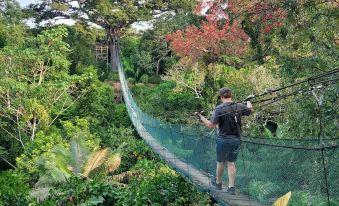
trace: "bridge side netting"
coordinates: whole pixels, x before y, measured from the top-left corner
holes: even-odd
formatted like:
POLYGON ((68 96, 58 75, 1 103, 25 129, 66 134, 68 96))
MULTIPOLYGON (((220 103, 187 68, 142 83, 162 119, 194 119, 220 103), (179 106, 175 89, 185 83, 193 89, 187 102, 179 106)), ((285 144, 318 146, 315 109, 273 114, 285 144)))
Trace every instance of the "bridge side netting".
MULTIPOLYGON (((252 138, 243 138, 241 149, 236 163, 237 169, 237 176, 236 185, 237 189, 260 201, 265 204, 270 204, 277 198, 291 190, 292 191, 292 197, 289 205, 313 205, 318 206, 331 204, 332 205, 339 205, 339 154, 336 145, 338 145, 338 140, 324 140, 321 145, 316 141, 284 140, 252 138)), ((117 64, 123 93, 128 112, 133 123, 137 131, 144 129, 159 143, 178 158, 200 170, 207 174, 215 175, 216 159, 215 147, 216 135, 216 131, 199 126, 192 126, 176 124, 161 121, 141 111, 135 102, 132 94, 128 86, 119 56, 116 56, 117 64)), ((224 183, 227 182, 227 171, 225 168, 224 183)), ((183 175, 189 177, 192 175, 188 173, 183 175)))

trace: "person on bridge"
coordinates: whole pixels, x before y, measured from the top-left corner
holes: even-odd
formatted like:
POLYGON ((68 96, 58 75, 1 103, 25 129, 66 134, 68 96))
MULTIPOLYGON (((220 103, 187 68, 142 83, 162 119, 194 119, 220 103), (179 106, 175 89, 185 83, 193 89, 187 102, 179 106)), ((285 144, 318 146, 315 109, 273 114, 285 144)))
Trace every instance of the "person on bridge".
POLYGON ((195 113, 204 124, 209 128, 214 128, 218 127, 218 135, 216 141, 217 164, 216 173, 216 177, 211 178, 211 184, 221 191, 222 187, 222 174, 223 176, 225 162, 227 163, 228 177, 228 187, 227 192, 230 194, 235 195, 235 185, 236 169, 235 164, 240 146, 241 126, 241 118, 243 115, 248 116, 252 113, 252 105, 249 100, 255 96, 251 95, 246 99, 246 104, 238 103, 234 103, 232 100, 232 91, 228 88, 224 87, 219 90, 219 97, 222 103, 216 107, 210 120, 204 117, 201 113, 197 112, 195 113))

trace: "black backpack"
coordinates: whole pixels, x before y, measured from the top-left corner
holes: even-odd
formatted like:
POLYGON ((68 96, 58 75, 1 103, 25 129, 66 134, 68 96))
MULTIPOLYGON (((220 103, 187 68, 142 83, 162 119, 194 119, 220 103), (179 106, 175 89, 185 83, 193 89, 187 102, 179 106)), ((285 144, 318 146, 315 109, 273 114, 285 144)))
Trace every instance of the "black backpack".
POLYGON ((241 133, 241 123, 242 111, 238 111, 237 104, 235 103, 228 105, 230 108, 231 112, 227 112, 225 115, 224 120, 228 123, 225 125, 229 126, 227 128, 228 132, 226 132, 230 135, 235 135, 239 137, 240 137, 241 133))

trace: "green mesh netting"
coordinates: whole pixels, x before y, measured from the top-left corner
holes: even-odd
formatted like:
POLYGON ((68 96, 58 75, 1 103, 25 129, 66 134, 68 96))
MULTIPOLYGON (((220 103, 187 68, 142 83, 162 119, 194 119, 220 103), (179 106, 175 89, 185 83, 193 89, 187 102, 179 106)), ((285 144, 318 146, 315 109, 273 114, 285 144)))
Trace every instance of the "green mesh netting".
MULTIPOLYGON (((289 205, 316 205, 314 206, 327 205, 339 205, 339 155, 337 147, 338 140, 324 140, 321 145, 317 140, 304 141, 300 140, 289 140, 249 138, 242 138, 242 146, 236 163, 237 169, 237 178, 236 183, 237 189, 264 204, 270 204, 276 199, 289 191, 292 191, 292 195, 289 205)), ((129 115, 136 129, 143 138, 144 133, 140 130, 145 130, 150 135, 167 150, 188 164, 202 171, 207 175, 211 174, 215 175, 216 160, 215 147, 216 131, 201 126, 190 126, 163 122, 153 117, 142 112, 134 100, 129 88, 121 65, 120 59, 117 55, 117 63, 123 94, 129 115)), ((178 171, 190 178, 192 178, 190 173, 186 171, 178 171)), ((227 171, 225 171, 224 178, 227 183, 227 171)), ((174 163, 172 167, 177 168, 174 163)))

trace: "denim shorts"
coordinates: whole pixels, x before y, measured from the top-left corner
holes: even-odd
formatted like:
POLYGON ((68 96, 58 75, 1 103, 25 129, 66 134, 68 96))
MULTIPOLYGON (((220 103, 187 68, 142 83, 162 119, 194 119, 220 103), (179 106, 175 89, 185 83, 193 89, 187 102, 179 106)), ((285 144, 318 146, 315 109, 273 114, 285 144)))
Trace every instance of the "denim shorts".
POLYGON ((216 145, 217 161, 220 162, 224 162, 226 161, 231 162, 235 162, 237 158, 238 153, 240 146, 240 138, 221 138, 217 137, 216 140, 216 145))

